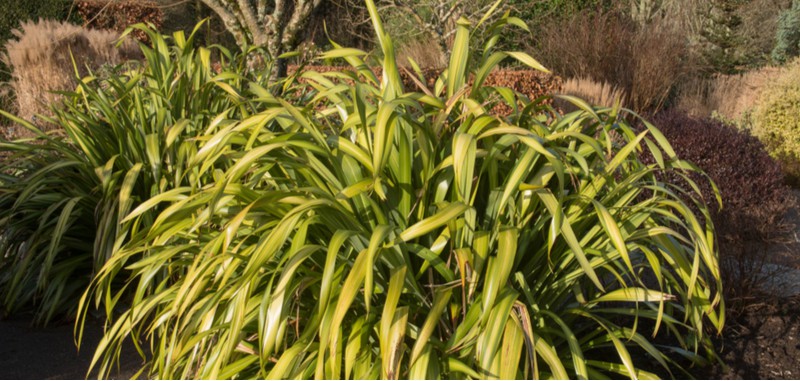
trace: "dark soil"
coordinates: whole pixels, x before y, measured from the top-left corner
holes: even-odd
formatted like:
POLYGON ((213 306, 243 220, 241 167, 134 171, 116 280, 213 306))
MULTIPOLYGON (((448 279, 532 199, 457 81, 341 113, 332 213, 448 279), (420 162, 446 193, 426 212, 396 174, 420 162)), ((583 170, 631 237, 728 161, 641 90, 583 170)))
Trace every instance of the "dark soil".
MULTIPOLYGON (((800 379, 800 208, 795 207, 787 210, 783 219, 792 227, 786 234, 775 242, 759 249, 765 251, 767 263, 759 269, 766 276, 760 290, 755 292, 744 301, 728 300, 730 307, 723 334, 714 340, 718 353, 726 366, 716 366, 696 371, 696 378, 718 379, 800 379)), ((800 190, 793 190, 794 195, 800 200, 800 190)))
MULTIPOLYGON (((87 323, 84 341, 79 352, 76 347, 73 336, 73 324, 65 322, 52 324, 45 328, 31 326, 31 318, 19 317, 0 321, 0 379, 78 379, 97 378, 96 374, 87 375, 94 351, 102 336, 102 326, 97 322, 87 323)), ((113 379, 131 379, 142 366, 142 361, 130 344, 123 352, 119 368, 110 374, 113 379)))
POLYGON ((716 347, 727 367, 717 366, 707 369, 708 373, 698 372, 697 377, 711 379, 800 379, 800 295, 786 298, 779 298, 749 305, 740 314, 727 322, 723 335, 715 341, 716 347))

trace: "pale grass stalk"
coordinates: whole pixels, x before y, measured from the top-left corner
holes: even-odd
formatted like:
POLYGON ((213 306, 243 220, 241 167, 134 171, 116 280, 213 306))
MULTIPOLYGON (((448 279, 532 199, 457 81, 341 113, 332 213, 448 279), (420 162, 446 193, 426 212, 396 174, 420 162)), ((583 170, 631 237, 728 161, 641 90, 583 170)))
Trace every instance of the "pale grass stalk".
POLYGON ((444 68, 447 64, 445 55, 437 44, 430 42, 426 42, 418 40, 414 40, 401 46, 398 51, 399 65, 403 67, 407 67, 411 66, 409 61, 412 60, 422 68, 436 68, 434 69, 444 68))
MULTIPOLYGON (((603 106, 612 106, 618 101, 624 105, 626 101, 626 95, 624 90, 610 83, 596 81, 588 77, 579 77, 575 78, 571 78, 565 81, 562 87, 561 94, 576 96, 596 105, 603 106)), ((557 105, 565 111, 574 111, 574 106, 568 102, 562 101, 556 101, 557 105)))
POLYGON ((691 115, 701 117, 708 117, 712 115, 716 115, 727 121, 739 121, 757 105, 759 97, 763 90, 781 76, 785 71, 783 67, 768 66, 739 74, 729 75, 717 75, 709 79, 699 79, 689 82, 683 86, 678 104, 678 108, 691 115))
MULTIPOLYGON (((50 108, 59 103, 62 97, 54 92, 74 90, 78 83, 75 68, 80 76, 84 76, 106 64, 117 64, 123 61, 134 47, 133 42, 127 42, 121 50, 115 47, 116 41, 119 37, 119 33, 102 30, 88 30, 76 25, 58 21, 41 19, 37 22, 33 21, 23 22, 20 27, 12 32, 16 38, 7 42, 4 49, 5 53, 0 57, 12 70, 11 88, 16 95, 18 117, 35 122, 38 114, 51 115, 50 108)), ((36 124, 47 129, 53 128, 45 125, 40 119, 36 124)))

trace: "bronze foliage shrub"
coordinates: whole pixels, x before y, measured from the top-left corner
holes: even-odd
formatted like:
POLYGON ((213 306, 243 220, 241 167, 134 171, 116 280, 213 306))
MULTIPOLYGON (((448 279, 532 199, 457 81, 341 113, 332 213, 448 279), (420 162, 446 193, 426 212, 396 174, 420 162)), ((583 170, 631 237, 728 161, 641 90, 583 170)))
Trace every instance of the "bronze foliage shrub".
MULTIPOLYGON (((525 96, 530 100, 560 92, 564 83, 560 76, 549 74, 534 70, 515 70, 499 69, 491 72, 483 83, 483 87, 505 87, 525 96)), ((411 69, 404 69, 400 71, 400 76, 404 86, 411 91, 420 91, 419 84, 412 79, 415 75, 411 69)), ((427 81, 424 85, 433 90, 436 80, 443 69, 427 69, 423 68, 422 73, 427 81)), ((344 70, 341 66, 305 66, 303 70, 323 73, 344 70)), ((500 101, 491 111, 496 115, 508 115, 512 113, 511 107, 500 101)), ((373 71, 380 80, 382 72, 380 68, 373 68, 373 71)), ((298 66, 290 66, 287 72, 292 73, 298 70, 298 66)), ((552 99, 543 100, 544 104, 554 104, 552 99)), ((472 78, 466 84, 471 87, 472 78)))
MULTIPOLYGON (((764 265, 769 261, 766 244, 780 239, 791 227, 784 219, 785 210, 797 202, 784 181, 780 164, 771 158, 760 141, 748 133, 715 120, 695 118, 674 110, 666 110, 653 117, 651 122, 660 129, 671 143, 678 156, 695 164, 704 170, 720 189, 723 205, 722 209, 712 207, 712 216, 717 232, 724 289, 732 306, 756 294, 770 275, 764 265)), ((696 178, 700 185, 709 205, 714 205, 711 183, 696 178)))
MULTIPOLYGON (((546 74, 538 71, 530 70, 498 70, 489 74, 483 86, 506 87, 524 95, 531 100, 547 95, 551 95, 560 91, 563 84, 561 77, 553 74, 546 74)), ((495 106, 492 110, 496 115, 508 115, 513 111, 506 105, 501 103, 495 106)), ((552 104, 552 98, 542 102, 546 104, 552 104)))
MULTIPOLYGON (((120 1, 100 0, 84 0, 76 2, 78 11, 85 21, 87 27, 98 29, 109 29, 118 32, 123 32, 127 27, 139 23, 148 23, 153 25, 156 29, 162 26, 163 19, 163 13, 156 2, 149 0, 124 0, 120 1)), ((146 41, 146 34, 140 30, 136 30, 131 33, 141 41, 146 41)))

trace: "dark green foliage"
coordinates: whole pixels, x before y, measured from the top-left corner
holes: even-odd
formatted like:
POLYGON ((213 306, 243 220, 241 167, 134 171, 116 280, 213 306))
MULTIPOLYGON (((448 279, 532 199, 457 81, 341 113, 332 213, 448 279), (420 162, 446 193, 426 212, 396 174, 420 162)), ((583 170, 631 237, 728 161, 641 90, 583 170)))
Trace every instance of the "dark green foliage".
POLYGON ((210 46, 215 44, 219 44, 231 50, 236 50, 237 46, 233 37, 226 29, 222 21, 216 13, 198 0, 194 0, 163 9, 164 19, 163 25, 160 31, 165 34, 182 29, 186 33, 190 33, 196 24, 204 20, 208 20, 203 24, 203 28, 197 32, 196 39, 198 46, 210 46))
POLYGON ((800 1, 795 0, 791 9, 784 11, 780 14, 776 36, 776 45, 772 53, 772 59, 779 63, 784 63, 800 54, 800 1))
POLYGON ((527 21, 535 22, 537 20, 543 20, 547 18, 560 18, 567 17, 586 10, 608 10, 614 5, 614 1, 604 0, 577 0, 573 1, 567 0, 510 0, 509 4, 517 8, 520 17, 527 21))
POLYGON ((52 18, 62 20, 67 19, 72 0, 44 0, 28 1, 6 0, 0 0, 0 9, 3 9, 0 13, 0 41, 4 41, 12 36, 11 31, 19 26, 20 22, 31 19, 46 18, 52 18))
POLYGON ((730 74, 735 73, 743 58, 737 48, 743 41, 739 31, 742 21, 736 10, 748 0, 711 0, 704 27, 701 33, 705 47, 702 54, 708 69, 712 72, 730 74))
POLYGON ((513 15, 525 21, 531 30, 531 34, 506 32, 503 37, 502 47, 507 49, 514 50, 524 47, 530 51, 539 51, 541 47, 537 38, 542 30, 559 21, 565 21, 583 12, 608 11, 614 8, 615 2, 610 0, 508 0, 507 4, 513 11, 513 15))
MULTIPOLYGON (((91 257, 95 223, 93 213, 100 200, 100 196, 85 179, 94 177, 93 171, 82 163, 80 155, 68 149, 61 150, 45 148, 41 149, 35 145, 18 145, 16 149, 7 151, 8 156, 3 167, 2 190, 0 194, 0 207, 3 211, 0 227, 3 232, 0 244, 0 309, 3 315, 26 309, 32 302, 40 306, 36 318, 38 322, 46 322, 56 315, 74 315, 78 299, 91 278, 93 261, 91 257)), ((59 143, 64 149, 69 146, 59 143)))
POLYGON ((318 46, 331 46, 329 41, 336 41, 337 44, 365 49, 370 49, 375 45, 370 23, 365 22, 369 17, 362 0, 326 0, 321 3, 317 11, 313 13, 302 36, 302 40, 312 42, 318 46))

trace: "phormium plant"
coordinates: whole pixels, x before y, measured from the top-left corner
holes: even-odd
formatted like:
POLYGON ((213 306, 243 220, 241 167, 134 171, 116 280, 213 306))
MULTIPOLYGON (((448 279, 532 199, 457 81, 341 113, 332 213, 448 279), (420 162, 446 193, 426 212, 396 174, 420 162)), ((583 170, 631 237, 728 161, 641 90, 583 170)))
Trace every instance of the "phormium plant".
POLYGON ((507 57, 541 70, 539 63, 524 53, 494 51, 500 27, 520 21, 506 16, 491 27, 482 54, 470 54, 470 25, 460 22, 448 68, 431 87, 419 92, 405 92, 395 61, 392 39, 385 34, 373 2, 367 2, 384 57, 381 81, 364 63, 362 50, 336 47, 322 58, 344 58, 354 69, 322 74, 310 71, 297 74, 317 91, 309 101, 278 97, 265 89, 253 90, 263 110, 192 139, 197 151, 195 177, 213 176, 215 181, 168 189, 134 208, 120 221, 140 228, 117 247, 95 279, 80 308, 103 304, 108 312, 109 327, 94 360, 107 373, 126 337, 147 342, 153 354, 143 371, 158 378, 433 378, 655 376, 628 349, 637 346, 666 372, 676 368, 675 355, 701 363, 709 347, 708 325, 718 332, 725 320, 714 234, 705 206, 699 219, 685 202, 686 190, 657 180, 657 171, 693 172, 691 165, 678 159, 662 134, 652 125, 637 134, 617 108, 593 108, 577 98, 570 98, 581 110, 563 116, 538 100, 531 101, 507 89, 481 86, 488 73, 507 57), (488 113, 497 102, 505 102, 515 111, 506 119, 488 113), (669 332, 676 346, 657 345, 648 337, 669 332), (649 150, 658 160, 646 165, 637 158, 640 150, 649 150), (131 272, 121 290, 110 286, 125 271, 131 272))
MULTIPOLYGON (((700 198, 655 177, 659 171, 694 172, 692 165, 679 159, 663 136, 652 124, 637 132, 625 119, 634 115, 618 108, 595 108, 576 98, 569 98, 580 110, 562 116, 542 99, 531 100, 507 88, 484 86, 487 75, 508 57, 536 69, 545 70, 528 54, 495 50, 501 28, 524 23, 506 15, 487 27, 482 52, 470 53, 470 42, 480 40, 463 19, 458 26, 448 67, 430 88, 420 77, 420 92, 405 91, 397 68, 392 40, 385 32, 373 1, 366 1, 384 55, 381 80, 363 63, 364 51, 336 46, 322 58, 344 58, 353 68, 324 74, 302 70, 283 85, 282 96, 253 81, 242 92, 224 81, 242 78, 232 73, 196 79, 201 88, 210 82, 227 93, 209 93, 206 103, 231 96, 233 105, 208 111, 198 105, 202 119, 186 126, 176 117, 155 132, 120 134, 143 140, 137 152, 81 165, 99 176, 122 160, 131 168, 115 170, 118 186, 99 208, 114 211, 95 243, 105 256, 79 306, 82 318, 95 306, 104 308, 109 324, 93 360, 103 375, 109 372, 128 337, 143 354, 149 346, 145 375, 160 378, 543 378, 655 377, 651 363, 667 373, 679 368, 676 355, 700 363, 711 348, 708 329, 722 330, 724 311, 713 228, 700 198), (650 336, 670 333, 676 345, 655 344, 650 336), (502 102, 513 111, 502 118, 489 111, 502 102), (633 346, 654 359, 645 363, 629 352, 633 346), (638 160, 642 150, 653 152, 653 165, 638 160), (684 200, 697 204, 700 219, 684 200), (313 87, 311 95, 295 90, 313 87)), ((104 129, 120 131, 144 127, 127 119, 142 112, 137 99, 160 99, 161 92, 147 94, 147 89, 168 86, 190 70, 167 70, 119 81, 133 94, 131 104, 116 98, 111 109, 90 110, 105 116, 107 124, 85 123, 86 134, 70 134, 82 157, 94 157, 92 139, 104 129)), ((146 55, 172 55, 192 48, 178 36, 172 49, 154 33, 154 48, 144 48, 146 55)), ((81 88, 88 94, 103 88, 90 82, 81 88)), ((146 122, 160 122, 158 110, 146 122)))
MULTIPOLYGON (((252 113, 252 106, 242 95, 250 81, 239 75, 246 60, 221 50, 224 70, 219 74, 212 70, 210 49, 193 47, 195 32, 187 38, 181 33, 176 33, 170 46, 160 34, 141 27, 152 39, 152 47, 141 46, 145 61, 138 67, 118 66, 114 75, 85 77, 74 92, 64 93, 64 105, 54 108, 54 118, 41 117, 64 133, 44 133, 27 121, 3 111, 1 115, 28 129, 36 138, 2 143, 6 155, 1 168, 3 175, 0 185, 0 227, 3 231, 0 249, 0 306, 9 314, 34 305, 37 321, 45 323, 58 313, 75 316, 79 299, 94 275, 117 248, 147 223, 127 224, 122 220, 132 208, 154 196, 186 186, 195 187, 214 181, 213 175, 199 176, 195 139, 227 127, 230 118, 239 119, 252 113)), ((155 208, 143 220, 152 220, 159 209, 155 208)))

